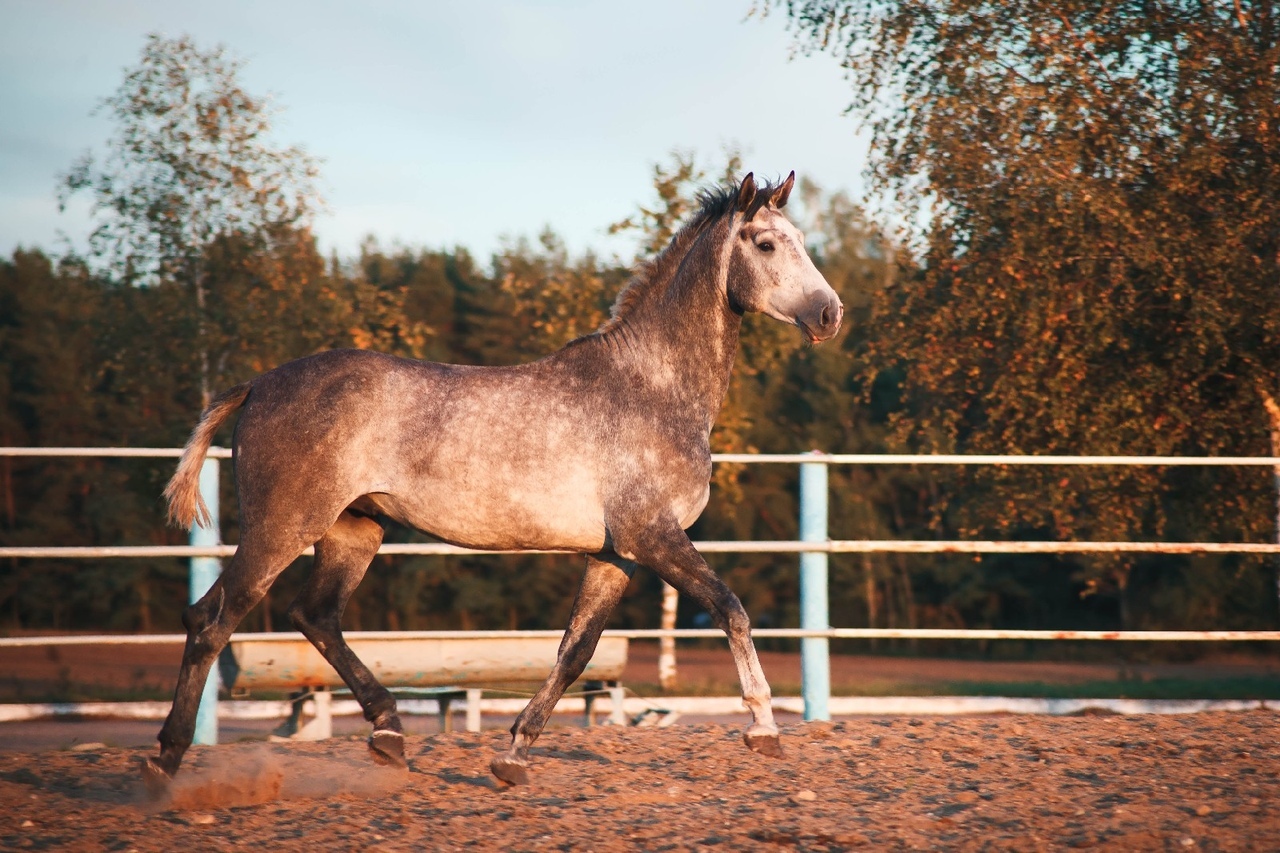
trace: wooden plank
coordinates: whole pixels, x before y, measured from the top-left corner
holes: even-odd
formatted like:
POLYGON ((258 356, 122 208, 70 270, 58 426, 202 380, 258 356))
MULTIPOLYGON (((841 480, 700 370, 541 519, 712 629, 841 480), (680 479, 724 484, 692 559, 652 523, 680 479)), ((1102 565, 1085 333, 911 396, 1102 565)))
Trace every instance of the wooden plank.
MULTIPOLYGON (((423 639, 415 638, 351 638, 348 645, 385 686, 480 686, 504 683, 539 683, 545 679, 554 664, 560 641, 556 638, 423 639)), ((302 639, 281 641, 232 638, 229 655, 224 653, 220 666, 224 685, 231 689, 294 690, 306 687, 343 687, 340 677, 309 642, 302 639)), ((582 679, 619 680, 627 661, 627 639, 618 637, 602 637, 582 679)))

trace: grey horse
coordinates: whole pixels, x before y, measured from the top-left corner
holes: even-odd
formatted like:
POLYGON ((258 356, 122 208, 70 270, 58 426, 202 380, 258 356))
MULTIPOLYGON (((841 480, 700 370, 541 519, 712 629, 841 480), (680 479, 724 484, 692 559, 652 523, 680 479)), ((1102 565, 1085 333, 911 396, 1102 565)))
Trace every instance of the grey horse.
POLYGON ((539 361, 505 368, 424 363, 356 349, 331 351, 289 362, 217 396, 202 414, 165 492, 173 524, 209 523, 198 489, 198 473, 218 427, 242 408, 233 441, 241 533, 237 552, 209 591, 183 613, 187 638, 171 710, 159 734, 160 754, 143 760, 143 779, 154 794, 164 792, 192 741, 202 684, 237 625, 289 564, 314 543, 315 559, 309 578, 289 609, 290 619, 344 679, 373 726, 369 747, 376 761, 407 768, 396 700, 344 643, 340 616, 382 542, 386 520, 395 520, 457 545, 482 549, 552 549, 583 553, 587 566, 555 664, 546 681, 514 723, 510 748, 490 762, 493 774, 511 785, 528 781, 528 752, 562 693, 580 675, 637 565, 646 566, 708 612, 727 635, 751 721, 743 736, 749 748, 769 756, 781 754, 770 691, 751 639, 749 618, 738 598, 708 566, 685 533, 708 502, 711 466, 709 436, 727 390, 743 312, 757 311, 798 327, 811 343, 830 339, 841 328, 842 304, 805 252, 802 235, 782 212, 794 183, 794 172, 778 186, 759 185, 749 173, 738 186, 702 193, 699 209, 658 256, 641 267, 619 296, 608 323, 539 361))

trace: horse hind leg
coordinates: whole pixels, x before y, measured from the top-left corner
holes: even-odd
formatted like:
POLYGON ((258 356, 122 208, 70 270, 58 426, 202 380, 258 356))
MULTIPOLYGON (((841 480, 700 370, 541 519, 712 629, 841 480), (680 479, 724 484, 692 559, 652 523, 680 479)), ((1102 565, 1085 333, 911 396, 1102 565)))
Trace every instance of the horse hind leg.
POLYGON ((491 760, 490 769, 497 778, 509 784, 524 784, 528 782, 528 751, 541 732, 550 714, 568 686, 579 677, 591 659, 609 616, 621 598, 635 569, 635 564, 614 555, 588 556, 586 571, 572 608, 568 626, 559 648, 556 662, 546 681, 518 717, 512 727, 512 742, 509 750, 491 760))
POLYGON ((275 579, 302 550, 302 546, 289 549, 260 545, 257 539, 250 538, 242 543, 224 571, 201 599, 184 611, 183 622, 187 630, 187 637, 171 709, 159 733, 160 755, 144 759, 142 770, 144 783, 153 796, 161 796, 180 766, 184 755, 193 741, 199 702, 211 668, 241 620, 260 601, 275 579))
POLYGON ((361 706, 365 717, 374 726, 368 745, 375 762, 407 769, 404 753, 404 737, 395 699, 348 646, 341 632, 341 618, 348 600, 363 578, 382 541, 384 529, 374 518, 345 511, 316 544, 316 556, 312 571, 288 612, 294 626, 306 636, 346 683, 361 706))

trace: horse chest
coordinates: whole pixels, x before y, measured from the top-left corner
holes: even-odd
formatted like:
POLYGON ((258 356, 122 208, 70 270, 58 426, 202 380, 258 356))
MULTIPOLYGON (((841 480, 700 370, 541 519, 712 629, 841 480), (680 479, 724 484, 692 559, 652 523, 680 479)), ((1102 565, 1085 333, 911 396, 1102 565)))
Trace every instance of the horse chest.
POLYGON ((709 500, 711 467, 709 453, 700 447, 666 446, 650 446, 627 455, 619 463, 617 475, 612 478, 606 504, 614 508, 613 517, 619 516, 618 509, 625 507, 625 514, 651 517, 657 514, 668 514, 679 522, 681 528, 687 528, 699 517, 709 500))

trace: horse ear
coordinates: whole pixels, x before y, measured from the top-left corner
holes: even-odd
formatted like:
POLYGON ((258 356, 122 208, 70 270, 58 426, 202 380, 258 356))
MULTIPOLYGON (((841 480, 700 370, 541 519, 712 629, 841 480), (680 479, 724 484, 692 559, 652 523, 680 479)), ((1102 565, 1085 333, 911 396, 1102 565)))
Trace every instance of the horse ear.
POLYGON ((787 178, 773 193, 770 200, 771 204, 776 208, 780 209, 785 206, 795 182, 795 173, 793 169, 787 178))
POLYGON ((757 193, 753 173, 749 172, 742 180, 736 202, 736 208, 739 212, 747 210, 755 198, 757 193))

